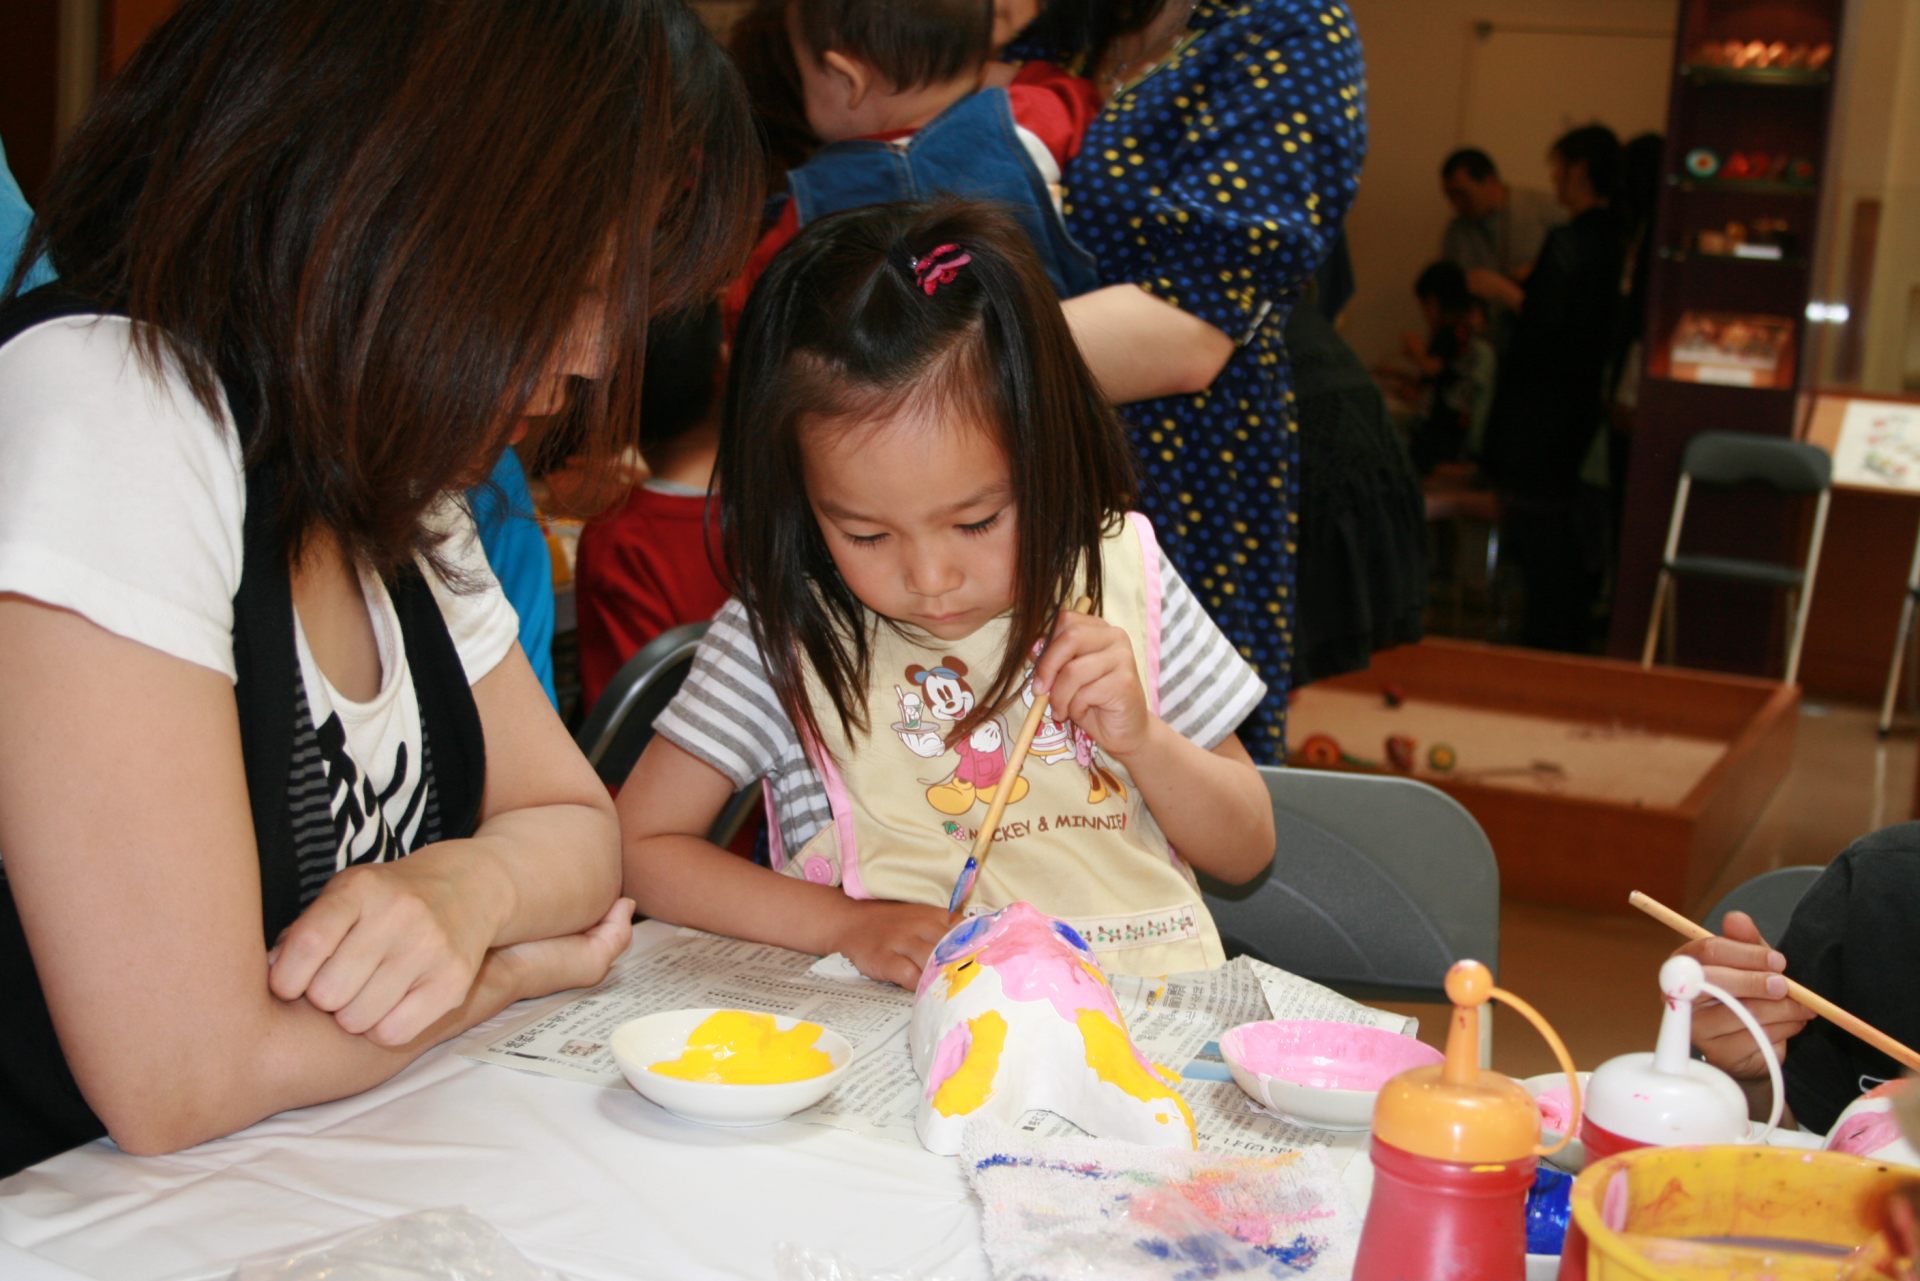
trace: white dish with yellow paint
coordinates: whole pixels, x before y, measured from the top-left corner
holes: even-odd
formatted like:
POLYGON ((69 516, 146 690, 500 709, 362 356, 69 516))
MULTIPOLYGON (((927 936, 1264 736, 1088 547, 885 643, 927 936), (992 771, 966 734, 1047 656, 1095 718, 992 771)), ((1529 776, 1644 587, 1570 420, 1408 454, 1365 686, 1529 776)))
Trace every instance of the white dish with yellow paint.
POLYGON ((719 1015, 739 1015, 751 1020, 769 1020, 777 1043, 770 1057, 766 1046, 740 1034, 747 1026, 736 1020, 722 1027, 722 1043, 732 1037, 737 1043, 723 1047, 720 1058, 727 1061, 729 1073, 748 1068, 749 1075, 779 1075, 784 1066, 806 1071, 807 1065, 789 1052, 805 1034, 795 1035, 795 1028, 812 1025, 788 1016, 695 1007, 631 1019, 615 1030, 610 1047, 625 1077, 637 1092, 661 1107, 684 1118, 715 1126, 748 1127, 774 1123, 825 1098, 839 1082, 853 1058, 851 1043, 830 1028, 820 1026, 809 1047, 825 1055, 831 1065, 826 1071, 794 1079, 758 1083, 686 1079, 656 1069, 686 1060, 691 1040, 714 1041, 713 1033, 697 1038, 694 1033, 719 1015))

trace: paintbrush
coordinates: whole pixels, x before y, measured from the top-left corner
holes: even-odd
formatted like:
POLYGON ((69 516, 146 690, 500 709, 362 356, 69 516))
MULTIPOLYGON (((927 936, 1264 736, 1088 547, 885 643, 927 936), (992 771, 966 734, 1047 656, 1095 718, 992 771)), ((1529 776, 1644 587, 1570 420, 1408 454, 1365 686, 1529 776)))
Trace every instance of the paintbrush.
MULTIPOLYGON (((1920 1071, 1920 1054, 1823 997, 1791 979, 1786 979, 1787 994, 1791 999, 1896 1060, 1911 1070, 1920 1071)), ((1689 939, 1705 939, 1715 937, 1710 931, 1639 891, 1629 894, 1630 904, 1689 939)))
MULTIPOLYGON (((976 884, 998 825, 1020 774, 1032 742, 1050 704, 1049 695, 1034 700, 1016 737, 998 788, 976 837, 974 845, 956 881, 949 903, 950 919, 956 919, 963 910, 976 884)), ((1075 603, 1071 612, 1085 614, 1092 608, 1091 598, 1083 595, 1075 603)))

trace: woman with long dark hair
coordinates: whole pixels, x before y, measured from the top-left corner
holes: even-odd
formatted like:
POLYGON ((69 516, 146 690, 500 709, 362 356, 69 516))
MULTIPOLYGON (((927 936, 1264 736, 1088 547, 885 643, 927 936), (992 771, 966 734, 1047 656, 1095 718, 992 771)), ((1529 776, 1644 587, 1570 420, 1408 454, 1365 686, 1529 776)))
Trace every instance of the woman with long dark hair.
POLYGON ((629 937, 614 812, 535 683, 455 494, 482 476, 524 417, 572 408, 587 454, 609 456, 633 433, 648 316, 710 293, 744 254, 756 167, 742 93, 711 40, 678 0, 392 3, 387 0, 187 0, 107 88, 52 176, 24 260, 46 251, 60 282, 0 307, 0 994, 0 1174, 105 1133, 130 1152, 165 1152, 382 1081, 429 1046, 523 998, 597 980, 629 937))

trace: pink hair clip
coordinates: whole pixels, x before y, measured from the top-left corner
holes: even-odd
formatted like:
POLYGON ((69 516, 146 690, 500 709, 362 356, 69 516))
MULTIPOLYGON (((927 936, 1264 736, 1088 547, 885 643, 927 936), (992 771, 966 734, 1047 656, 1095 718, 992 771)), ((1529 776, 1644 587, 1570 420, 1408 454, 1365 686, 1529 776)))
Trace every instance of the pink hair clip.
POLYGON ((937 247, 913 262, 915 280, 926 295, 932 296, 938 288, 956 278, 961 268, 971 262, 971 255, 961 250, 960 245, 948 243, 937 247))

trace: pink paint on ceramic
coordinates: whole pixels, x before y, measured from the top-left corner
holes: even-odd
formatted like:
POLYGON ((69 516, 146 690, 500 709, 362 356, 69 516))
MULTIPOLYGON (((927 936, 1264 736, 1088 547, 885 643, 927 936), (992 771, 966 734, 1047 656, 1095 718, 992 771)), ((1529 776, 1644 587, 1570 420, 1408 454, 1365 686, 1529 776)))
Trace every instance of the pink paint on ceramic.
POLYGON ((1445 1059, 1441 1051, 1410 1037, 1376 1028, 1333 1022, 1303 1020, 1258 1022, 1237 1027, 1222 1037, 1222 1049, 1251 1071, 1309 1088, 1375 1092, 1389 1079, 1413 1068, 1439 1064, 1445 1059))
POLYGON ((1889 1146, 1902 1140, 1902 1133, 1896 1120, 1891 1112, 1882 1110, 1865 1110, 1847 1118, 1835 1127, 1826 1143, 1826 1150, 1865 1157, 1874 1155, 1889 1146))
POLYGON ((1577 1124, 1578 1118, 1573 1116, 1571 1095, 1568 1087, 1562 1085, 1542 1090, 1535 1098, 1544 1128, 1560 1133, 1566 1133, 1577 1124))
POLYGON ((992 949, 981 960, 998 971, 1004 993, 1015 1001, 1049 1001, 1061 1019, 1073 1021, 1081 1010, 1094 1009, 1118 1020, 1117 1004, 1106 981, 1087 966, 1085 955, 1063 945, 1051 919, 1025 903, 1014 903, 1000 913, 1001 919, 987 937, 992 949))
POLYGON ((926 1096, 930 1100, 938 1089, 959 1067, 964 1060, 971 1045, 971 1032, 968 1023, 960 1022, 951 1027, 939 1043, 930 1069, 927 1075, 926 1096))
POLYGON ((1602 1220, 1606 1227, 1615 1232, 1626 1231, 1629 1208, 1629 1190, 1626 1170, 1615 1170, 1610 1179, 1603 1198, 1602 1209, 1602 1220))

